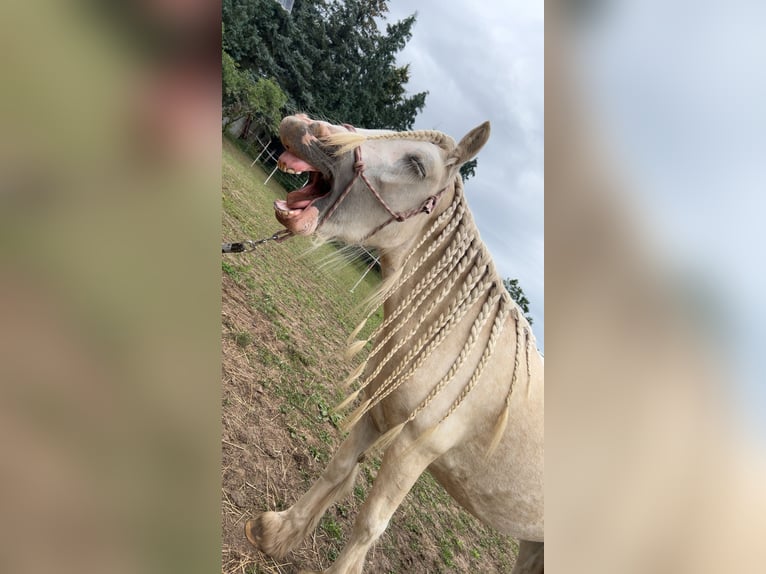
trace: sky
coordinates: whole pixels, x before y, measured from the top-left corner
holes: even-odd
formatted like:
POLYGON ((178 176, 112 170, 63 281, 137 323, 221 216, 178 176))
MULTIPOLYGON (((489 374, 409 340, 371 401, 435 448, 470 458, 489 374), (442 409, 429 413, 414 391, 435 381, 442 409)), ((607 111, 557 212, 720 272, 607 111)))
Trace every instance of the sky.
POLYGON ((424 109, 417 118, 413 129, 438 129, 458 140, 470 130, 486 120, 491 122, 491 138, 479 154, 476 175, 466 182, 466 196, 483 240, 487 244, 501 277, 517 278, 529 300, 534 332, 540 349, 544 347, 544 32, 542 0, 474 2, 433 0, 409 2, 391 0, 387 22, 395 22, 417 12, 412 38, 398 57, 399 64, 410 64, 410 81, 406 86, 409 93, 429 92, 424 109))
POLYGON ((579 67, 587 97, 635 190, 639 190, 643 215, 653 223, 653 243, 661 247, 662 255, 676 273, 703 287, 707 301, 704 312, 713 320, 716 350, 726 355, 728 382, 745 425, 766 439, 766 354, 763 347, 766 340, 766 165, 766 72, 762 62, 766 47, 763 23, 766 19, 766 4, 747 0, 712 0, 702 3, 685 0, 614 0, 605 2, 580 32, 579 67))
MULTIPOLYGON (((762 352, 766 335, 766 160, 766 73, 758 58, 766 52, 762 23, 766 18, 766 4, 745 0, 712 0, 702 3, 685 0, 611 0, 591 3, 597 9, 583 21, 578 55, 584 89, 630 187, 638 191, 644 219, 652 222, 652 242, 677 277, 703 292, 720 351, 728 357, 734 399, 742 409, 744 424, 766 438, 766 353, 762 352)), ((389 22, 418 12, 412 38, 399 56, 399 62, 410 64, 409 92, 429 91, 425 107, 416 120, 415 129, 438 129, 458 138, 487 118, 492 124, 492 137, 480 154, 477 175, 466 184, 466 194, 481 233, 503 277, 518 278, 529 300, 539 346, 544 347, 544 6, 542 1, 411 1, 390 0, 389 22)))

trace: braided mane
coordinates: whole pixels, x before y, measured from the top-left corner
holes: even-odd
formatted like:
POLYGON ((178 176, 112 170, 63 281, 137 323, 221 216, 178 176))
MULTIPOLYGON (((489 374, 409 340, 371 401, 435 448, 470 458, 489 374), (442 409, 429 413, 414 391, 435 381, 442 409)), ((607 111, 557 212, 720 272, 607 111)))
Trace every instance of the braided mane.
MULTIPOLYGON (((452 382, 479 342, 481 332, 488 323, 492 325, 481 356, 459 394, 437 424, 426 431, 418 440, 426 437, 458 409, 479 382, 485 366, 494 352, 500 334, 511 319, 516 333, 514 368, 509 380, 503 408, 497 420, 487 453, 489 457, 499 444, 509 418, 511 394, 524 362, 529 378, 529 348, 532 343, 530 327, 506 290, 478 233, 464 199, 462 179, 456 176, 454 200, 436 219, 404 261, 399 270, 386 280, 369 301, 365 318, 351 334, 346 355, 350 359, 372 341, 372 347, 367 357, 348 377, 343 386, 350 387, 361 378, 357 388, 335 408, 341 410, 349 406, 364 392, 365 398, 344 422, 345 431, 351 429, 365 414, 408 381, 441 344, 477 305, 470 330, 460 352, 444 375, 405 420, 388 431, 368 450, 386 447, 452 382), (376 309, 396 293, 400 302, 366 340, 355 340, 376 309), (395 365, 393 359, 401 351, 405 354, 395 365), (382 352, 393 338, 394 342, 386 354, 382 352), (426 262, 431 262, 426 273, 422 272, 426 262), (437 314, 439 304, 444 304, 444 310, 437 314), (414 325, 405 331, 404 327, 413 321, 414 325)), ((336 134, 325 139, 332 145, 340 146, 340 153, 345 153, 368 139, 422 139, 450 149, 455 146, 454 140, 439 132, 421 131, 364 136, 356 133, 336 134)))
POLYGON ((416 130, 418 131, 395 132, 390 132, 368 135, 364 135, 357 132, 342 132, 325 136, 321 138, 324 143, 338 147, 334 155, 342 155, 351 151, 360 145, 365 141, 372 140, 381 140, 404 139, 418 141, 425 141, 434 144, 447 151, 452 150, 457 146, 453 138, 441 132, 433 130, 416 130))

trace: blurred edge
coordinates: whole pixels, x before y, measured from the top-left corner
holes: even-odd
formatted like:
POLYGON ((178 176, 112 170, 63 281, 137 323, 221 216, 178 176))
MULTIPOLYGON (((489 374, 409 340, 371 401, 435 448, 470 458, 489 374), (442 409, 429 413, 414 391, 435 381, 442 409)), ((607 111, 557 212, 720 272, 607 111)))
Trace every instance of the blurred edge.
MULTIPOLYGON (((5 572, 209 572, 220 567, 219 321, 220 157, 220 4, 200 1, 105 4, 37 0, 0 6, 4 76, 0 126, 0 293, 0 437, 0 506, 3 510, 0 568, 5 572)), ((630 225, 629 209, 576 98, 577 69, 567 61, 567 20, 558 1, 546 6, 547 318, 547 559, 549 573, 762 572, 765 510, 763 458, 734 432, 728 405, 725 371, 686 323, 645 238, 630 225)))
POLYGON ((4 453, 0 460, 0 569, 4 572, 212 572, 220 568, 220 338, 220 68, 220 3, 203 1, 118 3, 33 1, 3 3, 0 9, 0 51, 4 72, 0 110, 0 428, 4 453))
POLYGON ((580 88, 585 75, 572 57, 572 30, 578 18, 593 18, 610 2, 547 2, 546 6, 546 325, 546 570, 551 573, 584 574, 763 572, 764 547, 760 539, 766 525, 766 476, 763 457, 735 427, 736 415, 730 401, 736 382, 728 378, 732 371, 688 319, 646 231, 635 220, 636 210, 651 210, 653 206, 640 203, 642 194, 628 198, 625 183, 612 161, 610 142, 601 134, 580 88))

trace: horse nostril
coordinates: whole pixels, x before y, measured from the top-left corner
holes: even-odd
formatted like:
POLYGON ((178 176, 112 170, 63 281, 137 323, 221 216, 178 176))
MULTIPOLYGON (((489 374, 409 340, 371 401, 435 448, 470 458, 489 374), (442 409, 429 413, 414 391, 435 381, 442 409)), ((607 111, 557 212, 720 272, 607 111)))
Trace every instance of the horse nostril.
POLYGON ((310 127, 310 130, 313 135, 320 138, 330 135, 329 127, 325 124, 320 122, 313 122, 310 127))

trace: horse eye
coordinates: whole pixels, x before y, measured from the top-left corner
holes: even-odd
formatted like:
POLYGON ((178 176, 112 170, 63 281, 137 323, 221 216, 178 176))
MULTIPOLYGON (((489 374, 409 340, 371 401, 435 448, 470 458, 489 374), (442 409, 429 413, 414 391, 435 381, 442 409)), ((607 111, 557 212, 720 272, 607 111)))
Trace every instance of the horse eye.
POLYGON ((420 157, 413 155, 409 155, 406 159, 408 164, 419 177, 424 178, 426 175, 426 171, 423 163, 420 157))

